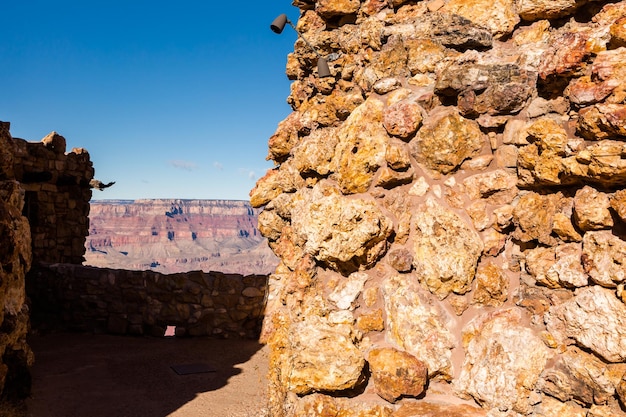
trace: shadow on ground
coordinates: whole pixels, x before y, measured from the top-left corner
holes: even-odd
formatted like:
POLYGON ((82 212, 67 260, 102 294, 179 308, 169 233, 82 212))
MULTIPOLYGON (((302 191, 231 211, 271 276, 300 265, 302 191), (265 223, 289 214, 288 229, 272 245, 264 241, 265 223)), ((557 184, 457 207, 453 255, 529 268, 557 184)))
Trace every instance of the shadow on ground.
POLYGON ((31 336, 29 342, 36 356, 36 362, 32 370, 33 378, 32 396, 26 401, 29 417, 100 417, 225 416, 263 415, 267 366, 267 353, 259 343, 249 340, 228 340, 204 338, 169 338, 127 337, 103 335, 56 333, 31 336), (171 366, 199 363, 209 365, 215 372, 178 375, 171 366))

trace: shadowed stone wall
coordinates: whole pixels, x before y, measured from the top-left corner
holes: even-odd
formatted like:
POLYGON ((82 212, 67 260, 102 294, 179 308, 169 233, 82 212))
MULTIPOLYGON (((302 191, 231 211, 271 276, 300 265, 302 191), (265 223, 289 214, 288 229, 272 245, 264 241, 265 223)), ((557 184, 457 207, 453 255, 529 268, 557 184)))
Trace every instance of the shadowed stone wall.
POLYGON ((387 1, 375 0, 297 0, 300 16, 297 26, 319 53, 329 58, 331 77, 317 78, 317 55, 300 39, 287 60, 287 75, 293 81, 288 101, 294 109, 269 140, 269 158, 276 164, 250 193, 252 206, 264 208, 258 226, 282 262, 269 279, 269 294, 262 338, 270 347, 270 404, 272 416, 393 416, 586 417, 623 416, 626 403, 626 190, 626 1, 477 0, 387 1))
POLYGON ((83 262, 85 236, 88 232, 88 216, 91 193, 89 182, 93 175, 93 169, 87 152, 82 149, 74 149, 69 154, 65 152, 66 143, 64 138, 53 132, 40 142, 31 142, 11 137, 8 123, 0 121, 0 335, 0 387, 1 399, 25 397, 30 392, 30 379, 29 368, 33 360, 33 355, 26 341, 29 325, 29 307, 26 301, 25 280, 32 263, 43 261, 66 262, 83 262))
POLYGON ((163 336, 167 326, 176 326, 176 336, 205 336, 257 338, 259 334, 263 315, 267 280, 267 276, 257 275, 244 276, 240 275, 198 271, 165 275, 152 271, 134 271, 98 268, 67 264, 38 264, 29 275, 27 288, 33 304, 32 319, 35 326, 40 329, 67 329, 76 331, 99 332, 118 334, 163 336))
POLYGON ((66 142, 64 138, 53 131, 40 142, 28 142, 18 138, 13 138, 15 177, 24 191, 24 205, 23 214, 28 218, 31 230, 33 257, 36 262, 57 262, 81 264, 84 260, 84 247, 89 228, 89 202, 93 193, 89 184, 95 173, 88 152, 81 148, 76 148, 66 154, 66 142))

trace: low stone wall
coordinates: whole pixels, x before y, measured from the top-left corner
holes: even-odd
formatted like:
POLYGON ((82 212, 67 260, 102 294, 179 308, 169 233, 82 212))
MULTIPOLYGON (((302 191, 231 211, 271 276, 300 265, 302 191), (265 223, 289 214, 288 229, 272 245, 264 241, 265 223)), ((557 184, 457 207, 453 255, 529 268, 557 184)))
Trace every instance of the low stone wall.
POLYGON ((151 271, 137 271, 106 269, 70 264, 39 264, 34 266, 27 278, 27 292, 33 304, 32 319, 34 327, 118 334, 163 336, 168 326, 176 326, 176 336, 258 337, 263 315, 267 276, 257 275, 244 276, 240 275, 197 271, 166 275, 151 271))

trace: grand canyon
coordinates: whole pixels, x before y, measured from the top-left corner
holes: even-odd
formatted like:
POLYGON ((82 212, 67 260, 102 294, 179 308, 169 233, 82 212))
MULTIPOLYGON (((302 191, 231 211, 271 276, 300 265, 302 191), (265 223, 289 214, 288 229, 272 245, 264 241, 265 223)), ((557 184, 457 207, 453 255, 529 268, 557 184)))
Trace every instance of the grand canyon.
POLYGON ((91 202, 89 235, 86 241, 85 265, 132 270, 151 270, 164 273, 186 272, 196 270, 243 274, 268 274, 276 267, 277 259, 257 229, 258 209, 254 209, 245 201, 223 200, 194 200, 147 199, 143 200, 95 200, 91 202))

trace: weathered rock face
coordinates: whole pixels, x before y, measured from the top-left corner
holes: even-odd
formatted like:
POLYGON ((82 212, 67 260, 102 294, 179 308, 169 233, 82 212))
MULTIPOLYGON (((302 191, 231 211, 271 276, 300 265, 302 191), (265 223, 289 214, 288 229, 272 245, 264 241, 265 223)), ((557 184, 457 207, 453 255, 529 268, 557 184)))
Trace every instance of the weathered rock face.
POLYGON ((474 278, 477 262, 483 250, 483 244, 478 234, 473 230, 454 212, 444 209, 436 203, 434 199, 428 199, 425 205, 419 206, 413 217, 414 223, 414 264, 417 274, 431 292, 442 299, 451 293, 464 294, 469 291, 474 278))
POLYGON ((613 291, 597 286, 591 286, 580 290, 576 296, 565 302, 550 308, 545 317, 548 330, 558 341, 565 342, 567 338, 572 338, 582 347, 589 349, 609 362, 623 362, 626 358, 626 338, 623 320, 626 314, 626 307, 623 302, 616 297, 613 291))
POLYGON ((92 202, 89 217, 89 235, 86 240, 85 265, 133 270, 152 270, 164 273, 174 273, 198 270, 243 274, 268 274, 276 267, 277 259, 267 246, 267 241, 257 230, 259 210, 252 208, 248 202, 221 200, 101 200, 92 202))
POLYGON ((378 395, 390 402, 394 402, 402 396, 418 396, 423 392, 427 379, 427 369, 425 364, 406 352, 391 348, 379 348, 371 351, 368 358, 368 362, 371 368, 372 376, 378 395))
POLYGON ((597 358, 575 347, 569 347, 555 362, 553 366, 548 367, 544 370, 541 381, 542 391, 564 402, 574 399, 574 400, 586 405, 607 403, 615 393, 615 385, 611 379, 611 374, 606 364, 597 358))
POLYGON ((521 311, 514 309, 500 311, 494 314, 485 314, 472 321, 464 328, 463 335, 466 355, 461 373, 456 383, 456 388, 461 396, 472 396, 478 403, 489 409, 504 411, 512 410, 522 414, 528 414, 531 410, 530 395, 534 390, 540 374, 545 366, 550 353, 538 336, 534 335, 532 330, 521 324, 521 311))
POLYGON ((476 156, 482 145, 481 134, 476 122, 463 118, 454 109, 441 107, 433 110, 423 127, 419 131, 417 138, 411 142, 412 153, 418 162, 422 162, 430 169, 446 174, 454 170, 466 159, 476 156))
POLYGON ((283 370, 288 372, 285 376, 288 390, 300 394, 304 394, 314 391, 343 390, 355 387, 360 380, 365 361, 360 352, 354 344, 352 340, 350 327, 345 325, 329 324, 322 322, 314 322, 310 323, 305 321, 294 324, 290 330, 289 349, 290 355, 282 362, 283 370))
POLYGON ((258 226, 281 261, 271 278, 263 337, 273 351, 269 376, 272 414, 277 417, 308 416, 487 416, 491 417, 552 416, 621 416, 626 405, 626 337, 624 333, 626 257, 626 1, 545 0, 320 1, 294 1, 301 11, 298 27, 321 55, 330 56, 331 77, 319 78, 316 73, 316 55, 300 40, 287 61, 287 76, 294 81, 288 101, 294 109, 269 141, 269 157, 277 163, 250 193, 253 207, 265 206, 258 226))
POLYGON ((350 199, 342 196, 337 189, 327 188, 324 183, 318 183, 311 192, 296 196, 291 215, 292 225, 301 245, 306 253, 311 254, 316 260, 333 266, 337 269, 358 269, 360 265, 371 265, 386 249, 386 241, 391 232, 392 225, 390 221, 373 202, 360 199, 350 199))
POLYGON ((450 330, 451 323, 444 310, 432 305, 432 300, 417 286, 407 281, 415 278, 410 275, 403 275, 387 280, 384 284, 382 293, 384 297, 387 322, 388 337, 397 345, 426 363, 430 377, 438 376, 449 380, 453 374, 451 357, 455 342, 450 330))

